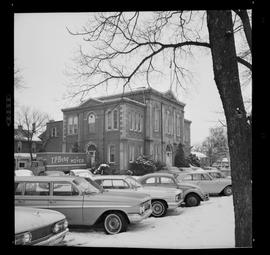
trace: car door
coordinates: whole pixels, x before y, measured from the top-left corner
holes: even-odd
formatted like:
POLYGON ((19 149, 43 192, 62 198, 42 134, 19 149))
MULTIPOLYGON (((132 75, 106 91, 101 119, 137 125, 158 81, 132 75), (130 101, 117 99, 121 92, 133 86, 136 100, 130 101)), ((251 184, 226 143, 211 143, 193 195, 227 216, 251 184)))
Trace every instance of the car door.
POLYGON ((79 225, 83 224, 82 212, 83 202, 83 197, 73 183, 65 181, 54 181, 52 182, 51 183, 51 192, 49 198, 49 209, 55 210, 60 212, 64 214, 66 217, 70 225, 79 225))
POLYGON ((28 183, 28 181, 24 183, 24 186, 23 195, 16 195, 16 192, 15 195, 15 205, 26 206, 49 209, 49 194, 50 186, 49 182, 29 181, 28 183))
POLYGON ((198 173, 196 177, 193 174, 193 177, 197 178, 196 186, 197 185, 203 189, 201 190, 203 190, 208 193, 211 194, 219 193, 219 189, 217 183, 220 180, 216 180, 212 178, 207 174, 198 173))

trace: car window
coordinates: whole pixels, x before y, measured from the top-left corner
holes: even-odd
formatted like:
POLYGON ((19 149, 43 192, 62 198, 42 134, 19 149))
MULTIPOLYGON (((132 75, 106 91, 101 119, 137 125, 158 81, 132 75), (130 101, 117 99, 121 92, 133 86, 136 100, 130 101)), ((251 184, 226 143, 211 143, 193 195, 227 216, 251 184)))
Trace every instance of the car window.
POLYGON ((130 187, 137 188, 142 187, 142 185, 135 179, 131 177, 127 177, 125 180, 129 185, 130 187))
POLYGON ((22 195, 24 183, 21 183, 15 182, 15 193, 14 191, 15 195, 22 195))
POLYGON ((104 179, 106 180, 102 180, 102 187, 106 189, 112 189, 113 187, 113 185, 112 180, 104 179))
POLYGON ((192 176, 192 180, 197 181, 202 179, 202 175, 200 174, 193 174, 192 176))
POLYGON ((192 180, 192 175, 189 175, 189 174, 185 176, 184 175, 183 180, 192 180))
POLYGON ((127 189, 129 188, 128 184, 124 181, 119 179, 120 180, 115 180, 111 181, 113 182, 113 187, 116 189, 127 189))
POLYGON ((154 184, 155 182, 155 177, 151 177, 145 180, 146 185, 147 184, 154 184))
POLYGON ((174 184, 174 182, 172 178, 166 177, 160 177, 160 183, 163 184, 174 184))
POLYGON ((203 181, 204 180, 210 180, 212 179, 208 176, 210 175, 204 174, 201 175, 203 181))
POLYGON ((53 185, 53 195, 56 196, 68 196, 79 195, 79 192, 75 189, 71 183, 59 182, 54 182, 53 185))
POLYGON ((41 182, 43 183, 35 182, 27 182, 25 185, 25 190, 24 195, 41 196, 48 196, 49 194, 49 183, 47 182, 41 182))

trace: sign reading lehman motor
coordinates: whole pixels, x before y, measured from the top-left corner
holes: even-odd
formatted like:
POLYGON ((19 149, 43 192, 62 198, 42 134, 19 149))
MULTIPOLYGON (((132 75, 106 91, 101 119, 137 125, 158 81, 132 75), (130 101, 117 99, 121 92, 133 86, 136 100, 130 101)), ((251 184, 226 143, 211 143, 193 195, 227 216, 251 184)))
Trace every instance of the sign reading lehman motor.
POLYGON ((56 168, 54 170, 57 168, 62 167, 62 170, 70 169, 75 166, 79 168, 80 167, 86 167, 86 154, 84 153, 72 153, 52 152, 45 152, 41 153, 36 153, 36 160, 39 161, 43 161, 45 166, 49 169, 47 170, 53 170, 52 168, 56 168))

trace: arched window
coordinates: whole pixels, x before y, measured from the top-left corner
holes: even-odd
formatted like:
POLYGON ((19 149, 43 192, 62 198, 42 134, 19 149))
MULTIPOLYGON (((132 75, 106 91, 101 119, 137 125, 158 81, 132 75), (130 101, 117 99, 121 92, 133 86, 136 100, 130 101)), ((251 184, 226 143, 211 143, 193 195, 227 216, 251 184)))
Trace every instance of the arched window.
POLYGON ((95 132, 95 126, 96 118, 95 114, 91 113, 90 113, 88 117, 88 129, 89 133, 91 133, 95 132))

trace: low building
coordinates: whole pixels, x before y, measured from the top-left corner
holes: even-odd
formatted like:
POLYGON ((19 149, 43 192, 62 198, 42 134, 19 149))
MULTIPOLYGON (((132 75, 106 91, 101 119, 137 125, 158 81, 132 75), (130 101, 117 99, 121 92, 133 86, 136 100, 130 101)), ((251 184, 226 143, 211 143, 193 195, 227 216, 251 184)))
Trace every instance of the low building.
POLYGON ((170 165, 174 165, 174 158, 178 143, 183 143, 187 156, 190 152, 190 129, 191 121, 184 119, 184 110, 185 104, 177 100, 171 91, 163 93, 150 88, 119 94, 96 98, 91 98, 75 107, 62 109, 63 115, 63 121, 53 122, 47 124, 47 136, 51 133, 53 128, 59 128, 59 137, 55 142, 49 141, 46 147, 46 151, 79 152, 86 152, 88 160, 92 166, 98 163, 108 163, 113 168, 117 170, 124 170, 129 168, 129 163, 133 161, 141 154, 152 156, 154 160, 158 160, 170 165), (62 147, 60 151, 60 144, 62 147))

